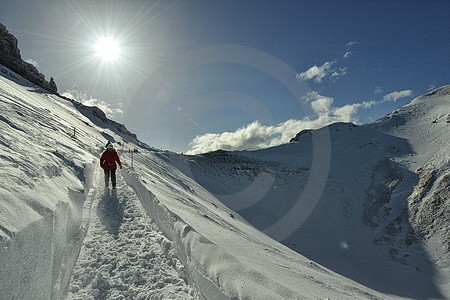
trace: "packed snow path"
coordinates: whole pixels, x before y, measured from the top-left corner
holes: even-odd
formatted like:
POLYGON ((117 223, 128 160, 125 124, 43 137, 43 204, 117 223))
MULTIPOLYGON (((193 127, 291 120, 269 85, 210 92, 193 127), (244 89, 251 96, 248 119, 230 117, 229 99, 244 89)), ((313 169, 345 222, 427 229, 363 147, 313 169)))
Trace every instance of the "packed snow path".
POLYGON ((177 260, 171 256, 172 249, 170 241, 166 239, 145 212, 132 188, 127 185, 118 171, 117 178, 117 190, 104 188, 103 173, 98 169, 96 176, 96 181, 97 192, 93 200, 89 229, 74 269, 69 289, 68 299, 193 299, 193 291, 178 274, 174 268, 177 264, 177 260))

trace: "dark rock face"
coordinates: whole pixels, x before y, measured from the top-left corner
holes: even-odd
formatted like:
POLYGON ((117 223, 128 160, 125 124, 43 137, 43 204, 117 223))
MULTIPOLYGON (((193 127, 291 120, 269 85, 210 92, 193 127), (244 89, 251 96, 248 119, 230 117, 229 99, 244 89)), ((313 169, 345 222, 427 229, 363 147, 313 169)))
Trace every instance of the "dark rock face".
POLYGON ((0 64, 1 64, 20 75, 27 79, 33 83, 53 93, 57 93, 57 87, 55 81, 50 77, 50 82, 46 81, 44 75, 37 70, 35 66, 22 60, 18 46, 18 42, 16 38, 11 34, 8 31, 4 25, 0 23, 0 64))

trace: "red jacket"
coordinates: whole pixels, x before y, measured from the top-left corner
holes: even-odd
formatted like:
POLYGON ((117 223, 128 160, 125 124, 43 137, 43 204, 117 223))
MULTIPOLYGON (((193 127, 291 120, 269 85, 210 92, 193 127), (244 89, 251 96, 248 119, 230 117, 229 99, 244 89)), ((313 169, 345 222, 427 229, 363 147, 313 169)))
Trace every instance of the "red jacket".
POLYGON ((118 155, 116 151, 112 149, 107 149, 102 155, 100 159, 100 166, 105 170, 114 170, 117 168, 116 161, 121 167, 122 165, 118 155))

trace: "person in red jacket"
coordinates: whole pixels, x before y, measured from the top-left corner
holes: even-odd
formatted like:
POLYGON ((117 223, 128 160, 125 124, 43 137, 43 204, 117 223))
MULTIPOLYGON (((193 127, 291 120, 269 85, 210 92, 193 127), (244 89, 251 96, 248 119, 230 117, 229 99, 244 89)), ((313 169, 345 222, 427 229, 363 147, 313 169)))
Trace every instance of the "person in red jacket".
POLYGON ((116 162, 122 169, 122 165, 118 155, 116 151, 111 143, 107 143, 107 149, 105 150, 101 156, 100 161, 100 166, 104 169, 105 177, 105 186, 108 187, 109 185, 109 178, 111 178, 112 188, 115 189, 116 187, 116 171, 117 167, 116 162))

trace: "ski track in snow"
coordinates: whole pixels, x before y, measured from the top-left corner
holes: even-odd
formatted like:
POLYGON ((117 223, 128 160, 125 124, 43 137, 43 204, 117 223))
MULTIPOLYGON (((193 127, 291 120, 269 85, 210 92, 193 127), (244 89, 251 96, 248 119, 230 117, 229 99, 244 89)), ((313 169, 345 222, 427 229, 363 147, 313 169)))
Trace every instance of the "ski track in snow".
POLYGON ((117 172, 117 190, 103 188, 103 173, 99 169, 96 180, 98 189, 92 207, 90 225, 73 272, 69 290, 68 299, 193 299, 193 291, 178 274, 174 267, 176 259, 167 254, 172 250, 170 241, 166 239, 158 228, 146 214, 137 197, 131 187, 127 186, 119 172, 117 172))

